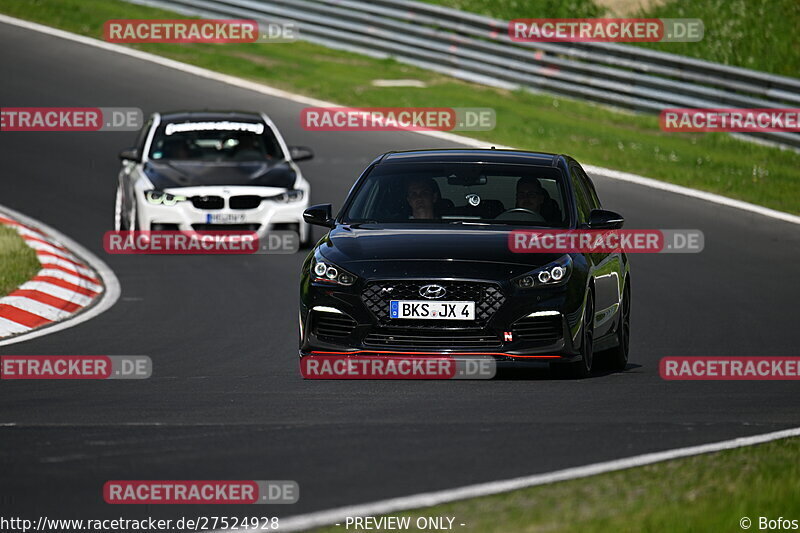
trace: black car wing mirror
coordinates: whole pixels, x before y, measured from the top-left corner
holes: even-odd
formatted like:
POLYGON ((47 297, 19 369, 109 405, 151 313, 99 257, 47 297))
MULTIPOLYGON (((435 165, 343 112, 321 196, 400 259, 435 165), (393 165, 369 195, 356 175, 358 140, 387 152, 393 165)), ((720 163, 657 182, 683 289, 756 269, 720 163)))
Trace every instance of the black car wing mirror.
POLYGON ((305 210, 303 214, 304 221, 309 224, 322 226, 331 228, 335 226, 332 214, 332 208, 331 204, 319 204, 310 207, 305 210))
POLYGON ((294 161, 300 161, 309 160, 313 158, 314 156, 313 152, 310 148, 302 146, 289 146, 290 157, 294 161))
POLYGON ((119 156, 120 160, 124 161, 128 161, 139 162, 140 160, 139 154, 137 149, 133 148, 129 148, 119 152, 119 156))
POLYGON ((624 224, 624 217, 616 212, 600 209, 595 209, 590 212, 588 223, 589 229, 621 229, 624 224))

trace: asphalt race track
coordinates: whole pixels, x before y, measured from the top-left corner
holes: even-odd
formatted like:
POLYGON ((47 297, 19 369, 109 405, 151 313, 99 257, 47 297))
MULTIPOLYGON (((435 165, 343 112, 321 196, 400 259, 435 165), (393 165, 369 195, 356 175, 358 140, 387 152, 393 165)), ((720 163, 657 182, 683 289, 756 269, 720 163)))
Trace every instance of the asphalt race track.
MULTIPOLYGON (((118 150, 133 144, 135 133, 0 133, 0 203, 54 226, 102 257, 113 268, 123 288, 119 303, 97 318, 65 331, 0 349, 2 355, 150 355, 155 371, 148 381, 0 381, 0 497, 5 515, 74 518, 242 514, 283 516, 569 467, 632 455, 800 426, 800 396, 796 382, 667 382, 658 377, 659 358, 680 355, 797 356, 800 234, 796 225, 640 186, 596 178, 603 205, 626 215, 626 228, 699 228, 705 232, 705 250, 699 254, 636 255, 632 259, 633 331, 629 370, 575 382, 552 379, 544 372, 484 382, 302 381, 297 364, 297 278, 303 256, 109 256, 102 251, 102 234, 112 228, 118 150), (201 510, 196 506, 111 506, 102 502, 102 483, 114 479, 293 479, 301 486, 300 502, 287 506, 201 510)), ((141 107, 145 112, 190 108, 237 108, 267 111, 290 143, 311 146, 317 157, 301 165, 313 188, 312 203, 332 202, 337 209, 354 179, 367 163, 386 150, 447 146, 443 141, 412 133, 331 133, 302 131, 298 120, 302 104, 272 98, 92 47, 0 24, 0 104, 7 106, 141 107)))

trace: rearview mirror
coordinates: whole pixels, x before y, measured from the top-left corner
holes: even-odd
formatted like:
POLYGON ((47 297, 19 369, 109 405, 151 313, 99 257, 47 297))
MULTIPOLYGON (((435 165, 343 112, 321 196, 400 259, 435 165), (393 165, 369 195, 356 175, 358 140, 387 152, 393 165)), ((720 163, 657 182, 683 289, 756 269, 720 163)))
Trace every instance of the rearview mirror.
POLYGON ((124 161, 128 161, 139 162, 140 158, 137 149, 133 148, 129 148, 121 151, 119 155, 120 160, 124 161))
POLYGON ((333 220, 331 204, 321 204, 308 207, 303 214, 304 221, 309 224, 322 226, 331 228, 335 225, 333 220))
POLYGON ((310 148, 302 146, 289 146, 290 157, 294 161, 302 161, 311 159, 314 157, 313 152, 310 148))
POLYGON ((589 229, 621 229, 624 224, 624 217, 616 212, 600 209, 595 209, 590 212, 588 223, 589 229))

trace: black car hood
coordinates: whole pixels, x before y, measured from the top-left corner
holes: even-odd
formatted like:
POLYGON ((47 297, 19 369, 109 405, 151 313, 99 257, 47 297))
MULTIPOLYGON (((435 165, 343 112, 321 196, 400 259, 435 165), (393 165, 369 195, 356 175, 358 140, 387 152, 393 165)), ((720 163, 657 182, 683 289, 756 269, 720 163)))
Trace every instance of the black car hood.
POLYGON ((522 274, 559 258, 562 254, 516 253, 510 251, 508 244, 509 229, 472 229, 447 227, 443 228, 430 227, 394 229, 346 226, 340 226, 333 230, 319 247, 320 252, 325 258, 359 276, 369 278, 402 276, 407 277, 464 277, 504 279, 522 274))
POLYGON ((292 188, 296 180, 296 174, 288 162, 282 161, 277 163, 259 162, 229 162, 223 163, 200 161, 148 161, 143 168, 144 172, 157 190, 174 187, 217 185, 239 185, 266 186, 286 188, 292 188))

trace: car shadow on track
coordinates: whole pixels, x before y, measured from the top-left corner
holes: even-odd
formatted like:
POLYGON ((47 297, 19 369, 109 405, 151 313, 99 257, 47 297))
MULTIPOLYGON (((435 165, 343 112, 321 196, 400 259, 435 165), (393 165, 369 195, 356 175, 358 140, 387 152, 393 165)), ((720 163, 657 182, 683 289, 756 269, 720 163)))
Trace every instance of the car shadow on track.
MULTIPOLYGON (((558 375, 558 373, 553 371, 546 365, 536 366, 532 365, 528 367, 508 367, 498 366, 494 380, 544 380, 573 381, 574 379, 558 375)), ((634 373, 633 371, 642 368, 642 365, 629 363, 623 371, 612 370, 601 366, 593 370, 592 375, 587 379, 593 379, 621 373, 634 373)))

